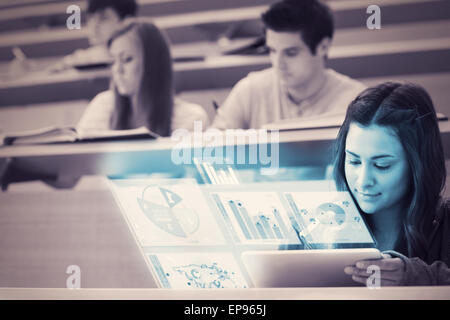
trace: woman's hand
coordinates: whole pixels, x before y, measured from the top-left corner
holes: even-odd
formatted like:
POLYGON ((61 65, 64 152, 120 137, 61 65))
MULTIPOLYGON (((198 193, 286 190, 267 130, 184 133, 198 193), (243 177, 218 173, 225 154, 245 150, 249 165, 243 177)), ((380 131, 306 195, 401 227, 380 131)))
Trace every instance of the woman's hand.
POLYGON ((363 260, 356 262, 356 265, 344 267, 344 272, 349 275, 351 275, 353 280, 360 283, 366 285, 368 278, 374 274, 368 270, 369 266, 375 265, 379 267, 380 271, 380 286, 396 286, 400 285, 404 275, 405 271, 405 266, 403 261, 399 258, 393 258, 387 254, 382 254, 383 258, 375 260, 363 260))

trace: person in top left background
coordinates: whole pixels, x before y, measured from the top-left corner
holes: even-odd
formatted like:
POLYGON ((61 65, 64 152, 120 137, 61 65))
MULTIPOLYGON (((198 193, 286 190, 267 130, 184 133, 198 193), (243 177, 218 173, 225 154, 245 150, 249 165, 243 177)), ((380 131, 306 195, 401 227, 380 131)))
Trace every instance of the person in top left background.
POLYGON ((203 129, 209 125, 209 118, 205 110, 199 105, 187 102, 175 97, 174 92, 172 62, 169 45, 163 33, 153 24, 135 19, 130 19, 128 23, 124 25, 113 34, 107 44, 109 52, 113 59, 111 86, 110 90, 99 93, 88 105, 78 124, 77 128, 82 130, 95 129, 111 129, 115 130, 136 128, 144 126, 161 136, 170 136, 173 130, 180 129, 193 130, 195 121, 201 121, 203 129))
POLYGON ((77 65, 86 65, 98 63, 110 63, 112 59, 107 48, 107 41, 115 31, 129 19, 137 17, 138 7, 136 0, 89 0, 87 6, 87 22, 86 26, 88 31, 88 36, 90 47, 85 49, 79 49, 63 58, 48 68, 49 71, 56 72, 71 68, 77 65))

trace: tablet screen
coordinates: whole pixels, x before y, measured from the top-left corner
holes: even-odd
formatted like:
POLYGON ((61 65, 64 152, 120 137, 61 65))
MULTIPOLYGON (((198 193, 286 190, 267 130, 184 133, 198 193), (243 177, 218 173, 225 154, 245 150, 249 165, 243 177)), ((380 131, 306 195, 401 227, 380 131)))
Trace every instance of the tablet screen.
POLYGON ((111 181, 112 190, 124 216, 149 267, 161 286, 167 288, 248 288, 248 274, 241 260, 242 253, 251 250, 303 249, 333 248, 371 248, 376 246, 371 234, 348 192, 338 192, 333 189, 334 185, 328 181, 306 181, 250 183, 235 185, 198 185, 194 179, 126 179, 111 181))

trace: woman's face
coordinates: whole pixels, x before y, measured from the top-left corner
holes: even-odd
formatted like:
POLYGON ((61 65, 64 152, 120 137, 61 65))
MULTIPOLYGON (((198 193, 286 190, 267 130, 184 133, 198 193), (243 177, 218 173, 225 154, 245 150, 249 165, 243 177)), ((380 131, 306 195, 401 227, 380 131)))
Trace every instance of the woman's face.
POLYGON ((346 141, 345 152, 345 175, 350 190, 357 201, 360 207, 365 213, 372 214, 389 210, 402 208, 409 189, 409 167, 404 150, 398 138, 393 130, 389 128, 376 125, 372 125, 365 127, 352 123, 350 126, 346 141))
POLYGON ((110 45, 110 53, 113 59, 112 73, 113 81, 118 91, 121 95, 130 96, 136 95, 139 89, 143 71, 143 57, 141 44, 139 38, 132 32, 128 32, 116 38, 110 45))

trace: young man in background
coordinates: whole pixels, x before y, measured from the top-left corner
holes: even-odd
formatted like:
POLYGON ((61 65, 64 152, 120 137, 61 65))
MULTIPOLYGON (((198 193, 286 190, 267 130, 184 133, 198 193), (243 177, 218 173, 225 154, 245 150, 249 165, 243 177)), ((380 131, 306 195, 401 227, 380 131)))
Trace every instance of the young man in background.
POLYGON ((344 117, 348 104, 365 88, 363 84, 346 76, 329 69, 325 65, 334 30, 333 17, 329 7, 317 0, 285 0, 274 4, 261 16, 266 29, 266 45, 270 51, 271 68, 250 73, 236 84, 223 104, 218 110, 212 127, 220 129, 257 129, 267 124, 286 119, 300 119, 325 115, 344 117))
POLYGON ((87 25, 89 42, 92 47, 77 50, 73 53, 65 57, 60 61, 49 68, 53 71, 57 71, 72 67, 76 65, 86 65, 98 63, 106 63, 111 61, 107 48, 107 42, 111 35, 128 19, 136 16, 138 8, 136 0, 89 0, 87 8, 87 25))

